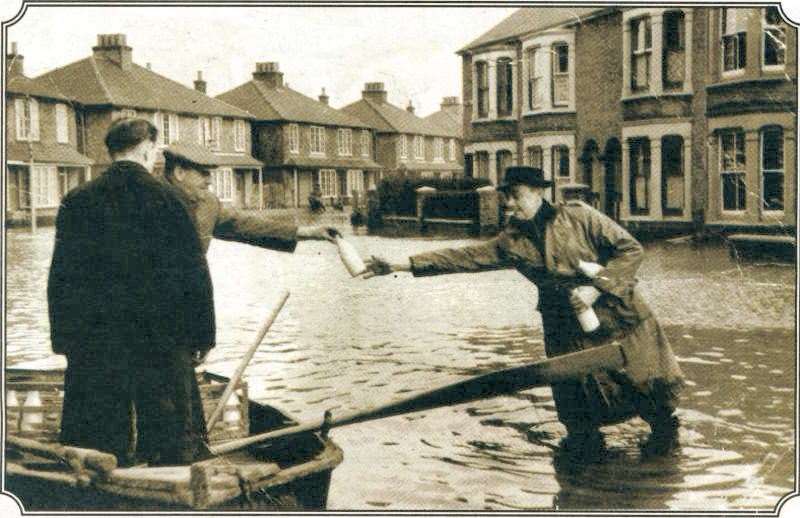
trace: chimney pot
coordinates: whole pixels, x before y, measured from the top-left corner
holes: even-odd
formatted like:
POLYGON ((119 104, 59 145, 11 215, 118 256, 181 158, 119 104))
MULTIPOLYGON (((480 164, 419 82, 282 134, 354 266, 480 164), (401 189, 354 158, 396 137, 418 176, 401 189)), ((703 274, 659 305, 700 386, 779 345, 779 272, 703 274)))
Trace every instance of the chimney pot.
POLYGON ((255 71, 253 74, 253 78, 272 88, 278 88, 283 86, 283 74, 279 69, 279 64, 276 62, 257 62, 255 71))
POLYGON ((97 38, 98 45, 93 48, 94 58, 109 60, 119 65, 122 69, 126 69, 130 67, 132 63, 132 49, 126 43, 126 34, 99 34, 97 38))
POLYGON ((412 114, 414 114, 415 110, 411 100, 410 99, 406 108, 406 111, 412 114))
POLYGON ((365 84, 364 90, 362 92, 362 98, 382 104, 387 103, 387 94, 384 88, 384 82, 370 82, 365 84))
POLYGON ((10 52, 6 55, 7 72, 9 77, 18 77, 24 75, 24 56, 18 53, 17 42, 12 42, 10 52))
POLYGON ((197 73, 197 78, 194 82, 194 86, 195 90, 200 92, 204 94, 207 92, 207 85, 206 81, 202 77, 202 71, 198 70, 197 73))
POLYGON ((323 86, 321 94, 319 96, 319 101, 324 104, 327 105, 329 104, 329 95, 328 97, 325 91, 325 89, 323 86))

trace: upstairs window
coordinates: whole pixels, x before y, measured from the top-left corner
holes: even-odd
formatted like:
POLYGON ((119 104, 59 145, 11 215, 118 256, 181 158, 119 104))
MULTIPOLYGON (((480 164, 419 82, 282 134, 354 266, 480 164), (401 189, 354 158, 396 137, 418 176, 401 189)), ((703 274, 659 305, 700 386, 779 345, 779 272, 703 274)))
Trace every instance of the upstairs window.
POLYGON ((22 141, 39 141, 39 108, 38 101, 32 98, 24 99, 19 98, 15 100, 16 130, 17 140, 22 141))
POLYGON ((289 152, 295 154, 299 153, 300 141, 299 132, 299 128, 298 124, 290 124, 288 127, 288 142, 289 152))
POLYGON ((69 143, 68 114, 67 106, 59 102, 56 106, 56 137, 58 143, 69 143))
POLYGON ((551 148, 551 152, 552 178, 563 178, 567 179, 570 178, 570 165, 569 148, 564 145, 556 145, 551 148))
POLYGON ((745 133, 741 130, 728 130, 720 133, 719 139, 720 157, 720 169, 722 188, 722 210, 727 211, 744 211, 746 207, 746 166, 745 133))
POLYGON ((541 48, 534 47, 527 50, 527 98, 528 110, 534 110, 543 107, 543 84, 545 55, 541 48))
POLYGON ((569 103, 570 96, 569 71, 569 46, 565 43, 555 43, 552 47, 552 100, 554 106, 565 105, 569 103))
POLYGON ((368 130, 361 130, 361 155, 364 157, 370 157, 370 135, 368 130))
POLYGON ((649 86, 652 46, 652 39, 651 22, 649 17, 645 17, 631 20, 631 88, 634 92, 647 90, 649 86))
POLYGON ((408 143, 406 135, 400 135, 398 142, 398 152, 400 159, 408 159, 408 143))
POLYGON ((648 138, 634 138, 629 140, 629 203, 630 213, 636 215, 644 215, 649 213, 649 187, 651 172, 651 165, 650 142, 648 138))
POLYGON ((449 160, 452 161, 456 161, 456 143, 455 139, 450 139, 449 142, 449 160))
POLYGON ((543 157, 542 148, 539 146, 529 146, 526 151, 526 157, 527 165, 537 168, 542 169, 543 167, 543 157))
POLYGON ((319 154, 317 155, 325 154, 325 128, 318 126, 310 126, 310 150, 312 154, 319 154))
POLYGON ((341 156, 352 156, 352 131, 349 129, 340 128, 337 135, 338 153, 341 156))
POLYGON ((782 68, 785 64, 786 44, 786 27, 781 17, 778 7, 772 6, 764 9, 762 21, 763 33, 763 65, 767 67, 778 67, 782 68))
POLYGON ((424 148, 424 137, 419 135, 414 137, 414 144, 415 158, 422 161, 425 157, 424 148))
POLYGON ((747 18, 747 11, 743 9, 723 8, 721 12, 722 55, 723 69, 724 72, 732 72, 742 70, 746 67, 746 40, 747 18))
POLYGON ((488 65, 484 60, 480 62, 476 63, 477 107, 477 118, 484 118, 488 117, 489 111, 489 88, 488 65))
POLYGON ((499 58, 496 64, 497 84, 497 104, 498 116, 502 117, 511 115, 513 110, 513 73, 512 60, 509 58, 499 58))
POLYGON ((212 125, 211 140, 210 145, 212 149, 217 150, 221 149, 222 131, 221 133, 222 121, 222 117, 214 117, 212 120, 212 125))
POLYGON ((663 22, 663 59, 662 63, 663 83, 666 88, 682 88, 685 77, 685 20, 683 11, 669 11, 664 13, 663 22))
POLYGON ((235 120, 234 125, 234 141, 235 151, 244 151, 246 146, 245 130, 246 128, 245 121, 241 120, 235 120))
POLYGON ((434 161, 444 161, 444 139, 440 137, 434 137, 434 161))
POLYGON ((762 210, 767 211, 784 211, 784 171, 783 132, 781 127, 770 127, 761 131, 761 157, 762 201, 762 210))
POLYGON ((211 120, 206 117, 202 117, 198 119, 198 145, 205 147, 210 147, 212 142, 211 127, 211 120))

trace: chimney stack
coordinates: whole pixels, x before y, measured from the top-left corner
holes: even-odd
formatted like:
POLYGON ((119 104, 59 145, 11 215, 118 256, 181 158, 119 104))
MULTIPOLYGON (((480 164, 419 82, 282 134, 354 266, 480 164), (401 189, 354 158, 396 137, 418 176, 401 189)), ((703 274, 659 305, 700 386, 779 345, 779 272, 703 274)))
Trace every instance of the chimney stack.
POLYGON ((407 112, 413 115, 415 113, 415 109, 413 105, 411 100, 409 100, 406 110, 407 112))
POLYGON ((456 106, 460 106, 459 97, 455 96, 449 96, 447 97, 443 97, 443 99, 440 106, 441 106, 442 111, 443 110, 448 107, 456 106))
POLYGON ((11 49, 7 54, 7 71, 9 79, 16 77, 23 76, 24 74, 24 57, 20 54, 18 54, 16 42, 11 42, 11 49))
POLYGON ((279 71, 279 64, 276 62, 258 62, 256 65, 256 69, 253 74, 253 78, 271 88, 278 88, 283 86, 283 73, 279 71))
POLYGON ((321 94, 319 96, 319 102, 324 103, 322 104, 328 105, 329 103, 329 95, 328 97, 325 91, 325 89, 323 86, 321 94))
POLYGON ((362 92, 362 98, 368 100, 381 104, 387 103, 387 92, 385 91, 383 82, 371 82, 365 84, 364 90, 362 92))
POLYGON ((207 85, 206 81, 202 77, 202 71, 198 70, 197 73, 197 78, 194 82, 194 89, 206 95, 207 89, 207 85))
POLYGON ((126 34, 99 34, 97 37, 98 45, 92 48, 95 59, 102 59, 114 62, 124 70, 130 68, 132 61, 132 48, 126 45, 126 34))
POLYGON ((152 70, 152 66, 151 62, 147 62, 146 64, 146 68, 149 70, 152 70))

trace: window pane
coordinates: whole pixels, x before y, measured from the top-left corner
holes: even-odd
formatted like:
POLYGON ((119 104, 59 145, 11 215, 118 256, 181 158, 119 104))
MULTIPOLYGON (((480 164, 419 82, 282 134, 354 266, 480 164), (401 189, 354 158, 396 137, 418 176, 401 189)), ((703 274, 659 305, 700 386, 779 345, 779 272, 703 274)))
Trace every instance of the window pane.
POLYGON ((779 27, 768 27, 764 29, 764 65, 781 65, 785 63, 785 46, 786 38, 785 31, 779 27))
POLYGON ((767 170, 783 170, 783 147, 782 130, 778 128, 773 128, 762 131, 762 138, 763 145, 762 150, 762 169, 767 170))
POLYGON ((662 208, 664 213, 681 213, 684 206, 684 198, 685 190, 683 165, 684 161, 683 139, 679 136, 667 136, 662 139, 662 208))
POLYGON ((746 209, 745 200, 746 193, 745 176, 741 173, 726 173, 722 175, 723 187, 723 209, 731 211, 742 210, 746 209))
POLYGON ((763 210, 775 210, 780 211, 784 210, 783 195, 783 182, 784 176, 782 173, 772 172, 765 172, 763 176, 763 210))
POLYGON ((630 211, 634 214, 646 214, 649 209, 649 203, 650 153, 649 139, 634 139, 630 141, 629 170, 630 183, 629 187, 630 201, 630 211))

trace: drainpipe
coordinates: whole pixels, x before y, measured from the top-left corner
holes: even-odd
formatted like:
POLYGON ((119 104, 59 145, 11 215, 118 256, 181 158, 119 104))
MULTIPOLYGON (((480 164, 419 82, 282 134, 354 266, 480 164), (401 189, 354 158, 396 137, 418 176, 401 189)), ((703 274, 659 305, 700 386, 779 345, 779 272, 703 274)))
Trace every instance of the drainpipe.
POLYGON ((259 168, 259 210, 264 210, 264 189, 263 172, 263 168, 259 168))
POLYGON ((298 174, 297 167, 293 167, 294 190, 294 207, 299 209, 299 191, 298 174))

